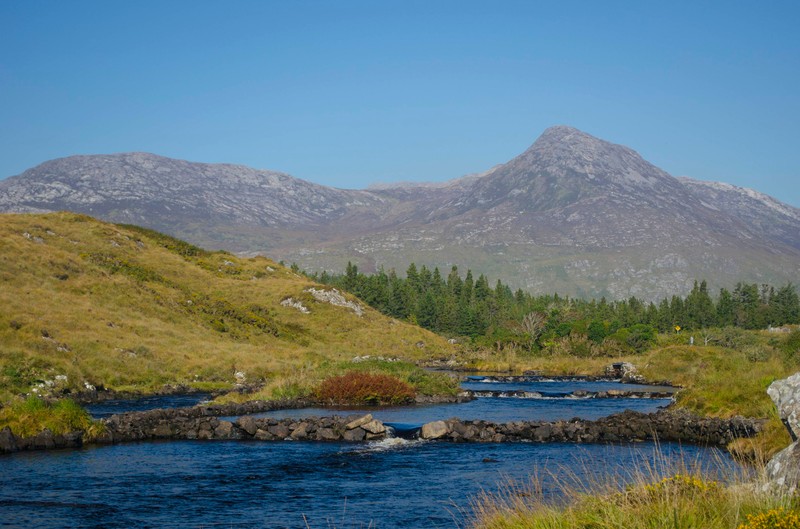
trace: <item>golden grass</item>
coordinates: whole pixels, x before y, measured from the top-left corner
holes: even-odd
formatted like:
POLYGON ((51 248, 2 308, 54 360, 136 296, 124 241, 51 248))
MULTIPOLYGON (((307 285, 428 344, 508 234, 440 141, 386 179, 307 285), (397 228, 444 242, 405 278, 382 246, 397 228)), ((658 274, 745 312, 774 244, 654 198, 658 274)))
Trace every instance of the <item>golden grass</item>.
POLYGON ((347 309, 317 302, 304 290, 315 284, 264 257, 242 259, 224 252, 185 252, 170 239, 153 232, 99 222, 87 216, 65 213, 41 215, 0 215, 0 369, 0 400, 7 401, 13 394, 28 393, 33 386, 66 374, 64 389, 81 390, 85 383, 109 388, 149 390, 166 384, 229 387, 236 382, 235 373, 243 371, 249 383, 270 380, 328 360, 348 360, 355 356, 367 354, 416 360, 432 356, 448 356, 453 348, 443 338, 411 325, 394 321, 366 307, 362 319, 347 309), (279 304, 288 296, 303 300, 311 315, 279 304))
POLYGON ((548 488, 561 491, 557 500, 543 495, 543 480, 535 478, 527 486, 509 482, 497 493, 483 493, 474 500, 470 527, 478 529, 754 529, 764 527, 796 527, 792 525, 757 525, 763 520, 777 520, 781 523, 790 523, 796 518, 800 504, 797 497, 783 496, 762 488, 763 479, 748 472, 730 470, 719 476, 688 467, 680 462, 665 461, 636 469, 631 475, 615 476, 606 475, 598 481, 590 481, 570 475, 549 476, 554 484, 548 488))

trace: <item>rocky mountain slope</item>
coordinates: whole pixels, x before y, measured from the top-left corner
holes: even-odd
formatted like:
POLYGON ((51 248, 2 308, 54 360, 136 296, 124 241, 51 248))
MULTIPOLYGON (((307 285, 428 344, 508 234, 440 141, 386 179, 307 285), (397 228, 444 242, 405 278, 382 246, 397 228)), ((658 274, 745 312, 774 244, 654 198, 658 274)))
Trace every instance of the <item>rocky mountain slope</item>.
POLYGON ((0 211, 48 211, 65 209, 89 213, 109 220, 143 224, 209 247, 248 253, 263 252, 310 270, 342 270, 349 259, 367 271, 381 266, 403 270, 411 262, 449 268, 453 263, 533 291, 552 291, 587 296, 655 298, 687 290, 694 278, 706 278, 716 287, 740 280, 780 283, 800 278, 800 211, 763 194, 730 186, 672 177, 626 147, 610 143, 569 127, 549 127, 529 149, 510 161, 483 173, 439 184, 386 185, 365 190, 340 190, 317 185, 278 173, 231 165, 190 163, 141 153, 70 157, 46 163, 0 183, 0 211))

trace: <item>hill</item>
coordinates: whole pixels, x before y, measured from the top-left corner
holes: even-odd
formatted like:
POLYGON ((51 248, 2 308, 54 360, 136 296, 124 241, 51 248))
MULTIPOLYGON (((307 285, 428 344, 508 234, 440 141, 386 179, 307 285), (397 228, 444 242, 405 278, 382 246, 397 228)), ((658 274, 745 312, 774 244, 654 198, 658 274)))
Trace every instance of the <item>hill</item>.
POLYGON ((229 388, 238 383, 259 383, 290 374, 309 373, 325 364, 366 354, 415 360, 449 354, 451 345, 432 333, 383 316, 348 295, 337 298, 328 287, 319 286, 264 257, 240 258, 223 251, 211 252, 147 229, 105 223, 77 213, 0 215, 0 399, 38 387, 41 392, 84 389, 88 385, 117 389, 151 390, 167 384, 211 388, 229 388))
POLYGON ((405 270, 411 262, 448 270, 453 263, 493 278, 511 278, 509 285, 533 291, 618 299, 633 296, 653 300, 687 291, 695 278, 708 278, 711 289, 740 282, 782 284, 800 277, 800 210, 754 191, 721 184, 675 178, 648 162, 630 148, 601 140, 572 127, 549 127, 522 155, 482 173, 434 185, 396 184, 361 190, 332 189, 279 173, 223 164, 198 164, 141 153, 71 157, 48 162, 0 183, 0 211, 33 211, 72 210, 114 221, 142 224, 211 248, 225 248, 248 255, 264 253, 311 271, 341 272, 349 260, 368 272, 382 267, 405 270))

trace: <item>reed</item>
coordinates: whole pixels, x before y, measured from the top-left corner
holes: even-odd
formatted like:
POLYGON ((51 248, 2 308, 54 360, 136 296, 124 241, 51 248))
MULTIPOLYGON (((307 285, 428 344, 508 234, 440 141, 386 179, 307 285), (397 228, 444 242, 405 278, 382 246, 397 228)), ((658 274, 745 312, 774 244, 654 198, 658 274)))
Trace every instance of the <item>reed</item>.
POLYGON ((526 485, 508 481, 496 492, 484 492, 473 500, 468 524, 471 529, 764 529, 799 529, 800 498, 776 494, 763 486, 763 468, 715 464, 710 468, 657 456, 652 464, 639 465, 636 469, 587 479, 586 472, 578 474, 568 472, 535 477, 526 485))

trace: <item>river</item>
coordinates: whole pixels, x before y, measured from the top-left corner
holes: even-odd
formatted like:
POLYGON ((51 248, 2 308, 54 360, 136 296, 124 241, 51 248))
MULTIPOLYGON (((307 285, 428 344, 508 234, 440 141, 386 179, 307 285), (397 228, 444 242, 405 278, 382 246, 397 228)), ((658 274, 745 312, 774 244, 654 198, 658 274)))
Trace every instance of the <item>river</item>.
MULTIPOLYGON (((534 474, 543 480, 543 494, 554 499, 559 494, 552 476, 572 475, 583 481, 604 479, 647 467, 658 475, 671 472, 670 465, 695 464, 710 468, 734 468, 730 458, 719 449, 651 443, 608 445, 542 444, 531 443, 465 444, 398 439, 358 444, 338 443, 210 441, 149 442, 49 452, 18 453, 0 458, 0 527, 182 527, 189 528, 244 527, 304 529, 391 528, 456 528, 468 525, 470 501, 483 490, 493 491, 513 480, 525 483, 534 474)), ((643 405, 656 409, 666 399, 556 399, 483 398, 463 404, 369 410, 388 422, 415 423, 437 417, 446 409, 446 417, 486 413, 485 420, 520 417, 530 420, 550 417, 555 402, 563 406, 561 415, 593 413, 590 407, 601 405, 603 415, 643 405)), ((331 410, 315 409, 281 413, 320 414, 331 410)))

